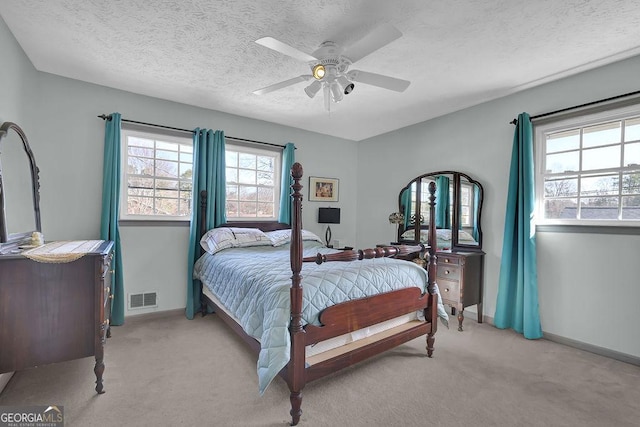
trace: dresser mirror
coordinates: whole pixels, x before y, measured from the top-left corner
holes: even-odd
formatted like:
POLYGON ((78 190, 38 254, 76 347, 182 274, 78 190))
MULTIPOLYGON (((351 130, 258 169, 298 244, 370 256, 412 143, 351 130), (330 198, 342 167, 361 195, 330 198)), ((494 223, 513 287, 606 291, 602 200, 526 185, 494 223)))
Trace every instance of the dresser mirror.
POLYGON ((398 242, 411 243, 421 242, 428 243, 428 230, 430 226, 428 222, 428 186, 431 181, 436 184, 435 217, 437 233, 438 249, 457 249, 471 251, 480 251, 482 246, 481 214, 483 199, 483 189, 481 184, 466 174, 454 171, 441 171, 421 175, 413 179, 399 191, 399 210, 404 216, 404 222, 398 228, 398 242))
POLYGON ((34 157, 25 134, 19 126, 11 122, 4 122, 0 128, 0 253, 31 242, 32 233, 41 229, 39 202, 39 171, 36 165, 34 157))

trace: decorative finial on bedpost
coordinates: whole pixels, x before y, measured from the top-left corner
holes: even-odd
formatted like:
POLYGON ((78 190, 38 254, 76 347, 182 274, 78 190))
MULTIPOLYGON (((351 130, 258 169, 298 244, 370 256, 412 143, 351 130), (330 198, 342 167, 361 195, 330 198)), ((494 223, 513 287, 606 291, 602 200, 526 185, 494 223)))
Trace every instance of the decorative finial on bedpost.
POLYGON ((291 339, 291 355, 288 367, 288 383, 290 392, 291 412, 292 420, 291 425, 298 425, 301 415, 302 390, 305 384, 305 333, 302 323, 303 291, 300 272, 302 267, 302 240, 301 235, 302 225, 301 214, 303 197, 301 191, 303 187, 300 182, 303 175, 303 169, 300 163, 295 162, 291 169, 291 175, 294 181, 291 187, 293 191, 291 196, 293 200, 292 215, 290 253, 290 258, 292 273, 292 282, 290 290, 291 312, 291 318, 289 330, 291 339))
POLYGON ((303 169, 301 164, 297 162, 292 165, 291 172, 291 174, 294 180, 299 180, 302 178, 303 174, 303 169))

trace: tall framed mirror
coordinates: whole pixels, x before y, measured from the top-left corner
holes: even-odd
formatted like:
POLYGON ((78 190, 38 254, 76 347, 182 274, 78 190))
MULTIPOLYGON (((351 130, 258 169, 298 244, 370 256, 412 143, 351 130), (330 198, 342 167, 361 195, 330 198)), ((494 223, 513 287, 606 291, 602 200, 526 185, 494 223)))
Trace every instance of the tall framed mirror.
POLYGON ((4 122, 0 128, 0 253, 4 253, 31 242, 32 232, 41 232, 41 226, 39 200, 39 170, 24 131, 17 124, 10 122, 4 122))
POLYGON ((465 173, 454 171, 439 171, 423 174, 413 179, 400 190, 398 202, 399 210, 404 216, 404 222, 398 228, 397 242, 412 243, 420 242, 427 243, 429 225, 428 215, 422 214, 428 212, 428 186, 431 181, 436 184, 435 217, 435 224, 438 243, 438 249, 461 249, 471 251, 482 251, 482 240, 481 217, 483 198, 483 189, 481 184, 465 173))

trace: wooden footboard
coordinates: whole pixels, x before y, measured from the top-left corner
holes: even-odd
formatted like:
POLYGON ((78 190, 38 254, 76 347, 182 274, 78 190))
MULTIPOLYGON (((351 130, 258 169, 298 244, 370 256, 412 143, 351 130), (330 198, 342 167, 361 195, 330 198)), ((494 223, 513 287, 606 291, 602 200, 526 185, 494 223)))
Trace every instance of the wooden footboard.
POLYGON ((429 295, 421 292, 419 288, 413 287, 398 290, 364 298, 335 305, 324 310, 318 318, 322 326, 307 325, 305 328, 307 345, 312 344, 337 336, 358 330, 409 313, 425 309, 428 305, 429 295))
MULTIPOLYGON (((428 267, 429 279, 428 292, 424 293, 418 288, 412 287, 339 304, 325 309, 320 316, 321 326, 302 326, 303 291, 300 273, 303 261, 320 263, 357 260, 395 255, 410 249, 394 247, 349 251, 328 255, 319 254, 315 257, 303 259, 301 231, 302 190, 301 179, 304 171, 299 163, 294 163, 291 173, 293 178, 292 195, 293 200, 291 254, 292 283, 290 288, 291 308, 290 336, 291 340, 291 352, 289 364, 281 374, 287 381, 290 391, 292 425, 297 425, 301 415, 302 390, 306 383, 354 364, 420 336, 427 335, 427 353, 430 358, 433 352, 434 336, 437 329, 437 296, 435 292, 436 260, 435 254, 436 242, 435 226, 429 228, 428 267), (354 331, 418 310, 423 310, 425 321, 413 321, 384 331, 367 338, 307 359, 305 355, 305 346, 354 331)), ((435 224, 435 184, 429 184, 430 224, 435 224)))
MULTIPOLYGON (((402 315, 423 310, 425 320, 411 320, 340 347, 306 358, 306 381, 309 382, 359 362, 423 335, 433 335, 437 329, 437 295, 422 294, 419 288, 412 287, 403 289, 335 305, 324 310, 320 317, 321 326, 307 325, 305 329, 307 346, 337 336, 369 327, 402 315)), ((427 347, 427 355, 431 358, 433 351, 433 340, 427 347)))

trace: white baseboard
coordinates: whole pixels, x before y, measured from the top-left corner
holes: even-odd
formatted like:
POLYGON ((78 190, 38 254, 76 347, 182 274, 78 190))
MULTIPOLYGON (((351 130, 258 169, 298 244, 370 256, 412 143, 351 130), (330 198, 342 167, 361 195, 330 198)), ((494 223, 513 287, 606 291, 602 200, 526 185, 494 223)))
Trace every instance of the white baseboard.
MULTIPOLYGON (((553 342, 596 354, 616 360, 635 365, 640 366, 640 357, 597 346, 561 336, 543 331, 543 338, 553 342)), ((495 326, 493 317, 483 315, 483 321, 492 325, 495 326)))

